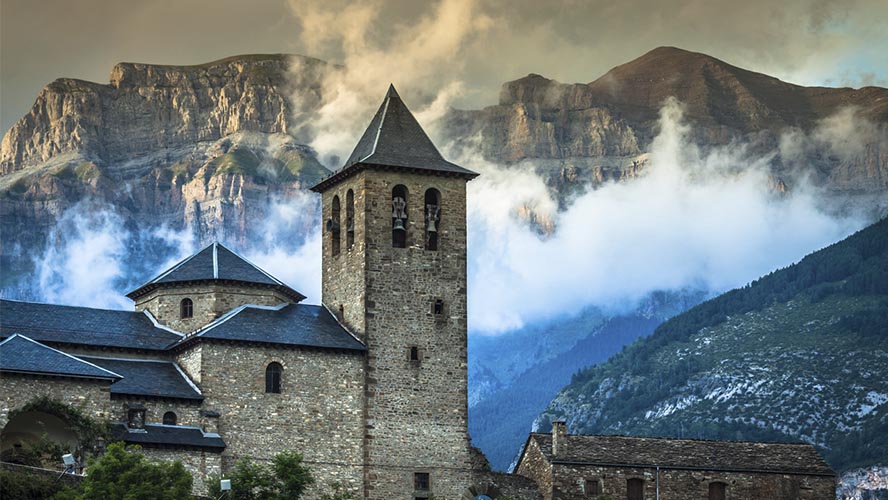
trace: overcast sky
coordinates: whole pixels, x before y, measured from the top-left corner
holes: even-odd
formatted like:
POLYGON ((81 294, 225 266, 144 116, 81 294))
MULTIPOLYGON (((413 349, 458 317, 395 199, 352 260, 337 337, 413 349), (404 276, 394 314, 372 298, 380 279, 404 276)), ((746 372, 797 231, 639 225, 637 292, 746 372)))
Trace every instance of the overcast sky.
MULTIPOLYGON (((628 61, 657 46, 670 45, 710 54, 739 66, 767 73, 798 84, 839 86, 888 85, 888 2, 883 0, 801 1, 746 0, 725 2, 708 0, 612 1, 465 0, 457 3, 472 18, 472 31, 460 39, 459 52, 446 69, 466 85, 456 105, 475 108, 495 102, 500 83, 534 72, 565 82, 590 82, 612 67, 628 61)), ((113 64, 124 61, 176 64, 194 64, 243 53, 299 53, 344 63, 356 51, 351 36, 358 32, 361 44, 392 53, 410 49, 411 39, 400 35, 438 14, 439 3, 410 0, 371 0, 351 3, 338 0, 211 0, 0 0, 0 123, 3 133, 30 108, 40 88, 57 77, 71 77, 106 83, 113 64)), ((455 16, 454 23, 465 23, 467 18, 455 16)))

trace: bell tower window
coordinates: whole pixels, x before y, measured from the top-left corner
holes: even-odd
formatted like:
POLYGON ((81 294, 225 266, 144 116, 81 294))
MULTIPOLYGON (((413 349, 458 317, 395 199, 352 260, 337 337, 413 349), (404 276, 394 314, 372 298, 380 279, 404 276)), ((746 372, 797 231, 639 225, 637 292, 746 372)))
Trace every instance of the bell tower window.
POLYGON ((276 362, 271 362, 266 369, 266 386, 265 393, 274 393, 278 394, 281 393, 282 366, 276 362))
POLYGON ((190 298, 186 298, 181 300, 180 305, 180 318, 184 319, 193 318, 193 302, 190 298))
POLYGON ((407 221, 408 217, 407 202, 407 188, 402 185, 398 185, 393 188, 392 195, 392 246, 395 248, 406 248, 407 236, 407 221))
POLYGON ((426 250, 438 251, 438 236, 440 228, 440 213, 441 197, 440 192, 436 189, 432 188, 427 190, 425 194, 425 246, 426 250))
POLYGON ((334 196, 331 205, 331 218, 328 222, 327 227, 331 240, 331 255, 336 257, 340 252, 340 201, 338 196, 334 196))
POLYGON ((346 195, 346 250, 350 250, 354 247, 355 226, 354 215, 355 217, 354 206, 354 194, 353 190, 349 189, 346 195))

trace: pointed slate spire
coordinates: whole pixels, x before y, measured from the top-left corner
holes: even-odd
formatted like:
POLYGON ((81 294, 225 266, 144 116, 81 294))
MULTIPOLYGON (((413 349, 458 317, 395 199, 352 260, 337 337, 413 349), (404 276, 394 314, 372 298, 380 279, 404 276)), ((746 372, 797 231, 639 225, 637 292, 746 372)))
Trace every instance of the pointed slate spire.
POLYGON ((389 88, 382 103, 370 123, 343 167, 311 189, 318 192, 364 166, 380 166, 423 171, 430 173, 461 176, 471 180, 479 174, 445 160, 416 119, 403 102, 394 86, 390 84, 389 88))

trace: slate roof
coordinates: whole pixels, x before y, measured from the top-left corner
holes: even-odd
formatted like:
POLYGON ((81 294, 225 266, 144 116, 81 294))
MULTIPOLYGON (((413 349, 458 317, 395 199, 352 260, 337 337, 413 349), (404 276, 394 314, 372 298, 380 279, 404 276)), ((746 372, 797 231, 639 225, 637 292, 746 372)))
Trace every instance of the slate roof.
POLYGON ((110 388, 111 394, 172 398, 192 400, 202 400, 203 396, 199 390, 187 377, 177 364, 170 361, 111 358, 85 356, 79 356, 84 360, 121 375, 123 379, 117 381, 110 388))
POLYGON ((439 174, 460 176, 470 179, 476 177, 478 174, 444 159, 423 129, 401 99, 393 85, 391 85, 381 105, 343 167, 310 189, 319 192, 365 166, 377 166, 401 168, 439 174))
POLYGON ((96 309, 79 307, 23 302, 0 299, 0 337, 6 337, 18 333, 41 342, 48 342, 152 350, 162 350, 181 339, 182 335, 154 325, 150 317, 141 312, 96 309))
POLYGON ((222 452, 226 446, 222 438, 217 434, 206 434, 199 427, 152 424, 144 424, 144 430, 130 430, 124 423, 111 423, 111 429, 112 437, 128 443, 143 445, 163 445, 183 447, 195 447, 208 449, 209 451, 222 452))
MULTIPOLYGON (((582 435, 570 434, 565 436, 565 445, 556 459, 552 454, 552 434, 532 433, 528 439, 536 441, 547 461, 555 463, 648 466, 727 471, 765 472, 820 475, 836 475, 812 445, 800 443, 770 443, 617 436, 607 435, 582 435)), ((527 450, 526 445, 522 457, 527 450)))
POLYGON ((281 344, 286 345, 331 348, 360 351, 365 351, 365 346, 342 327, 334 317, 322 306, 295 304, 286 304, 281 306, 273 307, 247 305, 239 307, 198 331, 182 340, 179 344, 185 344, 199 338, 281 344))
POLYGON ((8 372, 51 375, 116 381, 122 378, 119 374, 55 349, 51 348, 25 336, 14 334, 0 343, 0 371, 8 372))
POLYGON ((164 284, 206 281, 231 281, 263 285, 275 288, 292 298, 296 302, 303 300, 305 296, 280 281, 239 255, 217 242, 213 242, 197 252, 126 295, 134 299, 164 284))

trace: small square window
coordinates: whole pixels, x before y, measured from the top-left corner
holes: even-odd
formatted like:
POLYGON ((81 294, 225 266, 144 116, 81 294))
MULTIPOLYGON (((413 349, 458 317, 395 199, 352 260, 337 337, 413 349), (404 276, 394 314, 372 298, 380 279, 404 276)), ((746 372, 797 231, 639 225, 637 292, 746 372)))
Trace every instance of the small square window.
POLYGON ((596 496, 601 494, 600 483, 597 479, 585 479, 584 490, 586 495, 591 496, 596 496))
POLYGON ((429 473, 424 473, 418 472, 414 474, 414 490, 426 491, 430 489, 430 477, 429 473))

